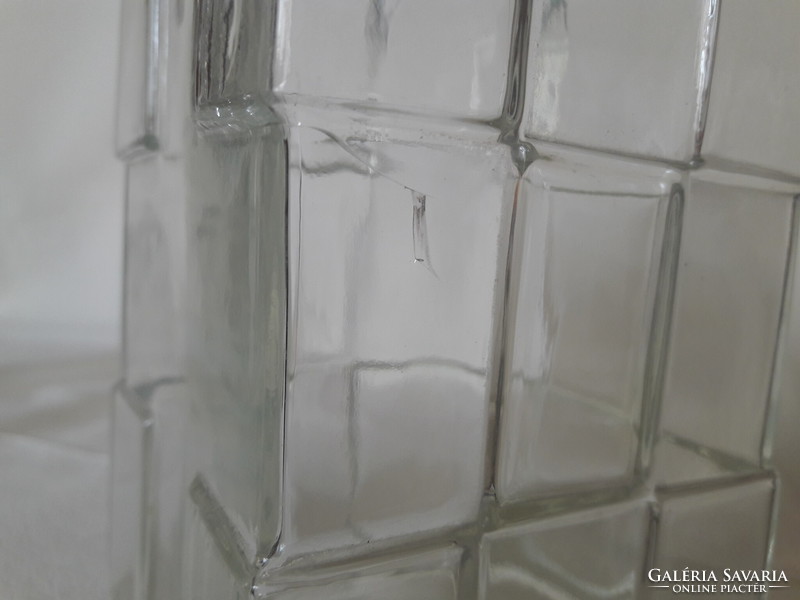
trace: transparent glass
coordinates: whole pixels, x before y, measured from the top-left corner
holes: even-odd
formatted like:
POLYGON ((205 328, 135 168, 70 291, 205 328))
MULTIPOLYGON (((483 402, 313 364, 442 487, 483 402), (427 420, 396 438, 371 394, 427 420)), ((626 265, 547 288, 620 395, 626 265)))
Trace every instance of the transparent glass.
POLYGON ((652 402, 652 387, 647 384, 653 329, 660 326, 656 300, 665 290, 676 248, 672 242, 682 201, 679 174, 648 165, 571 153, 560 156, 554 153, 547 161, 535 161, 522 179, 517 200, 508 299, 502 417, 499 429, 496 492, 501 502, 632 482, 642 462, 644 430, 650 427, 645 410, 652 402))
MULTIPOLYGON (((653 550, 648 567, 666 570, 681 570, 688 565, 698 565, 700 569, 713 570, 722 583, 725 578, 724 571, 761 570, 767 568, 767 554, 773 505, 774 481, 770 475, 698 488, 675 488, 658 493, 657 526, 653 534, 653 550)), ((664 593, 656 588, 651 588, 652 597, 660 597, 664 593)), ((743 597, 757 598, 763 596, 758 593, 744 594, 743 597)), ((725 592, 718 597, 726 597, 725 592)))
POLYGON ((797 362, 796 200, 800 187, 793 165, 800 153, 799 112, 789 93, 800 81, 791 57, 797 40, 783 29, 797 5, 777 1, 762 11, 776 31, 747 30, 748 47, 736 41, 756 9, 731 0, 697 2, 516 0, 346 0, 329 4, 288 0, 149 0, 124 10, 118 148, 128 167, 124 332, 125 370, 114 399, 112 575, 116 600, 290 599, 503 600, 514 598, 659 598, 670 594, 646 576, 649 570, 782 568, 789 574, 800 536, 791 508, 799 503, 800 475, 783 415, 797 414, 791 365, 797 362), (738 63, 746 74, 760 65, 773 102, 761 111, 734 75, 738 63))
POLYGON ((484 535, 481 545, 481 565, 480 598, 513 600, 569 597, 590 599, 613 598, 637 598, 642 588, 640 576, 644 566, 650 511, 648 503, 640 499, 588 510, 569 511, 564 514, 498 529, 484 535))

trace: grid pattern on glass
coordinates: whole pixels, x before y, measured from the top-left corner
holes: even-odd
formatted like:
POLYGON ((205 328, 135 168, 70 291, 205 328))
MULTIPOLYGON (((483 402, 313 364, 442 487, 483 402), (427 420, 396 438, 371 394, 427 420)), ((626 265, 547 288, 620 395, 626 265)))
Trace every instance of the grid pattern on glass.
POLYGON ((567 154, 567 158, 549 157, 535 161, 521 182, 515 217, 507 322, 496 487, 501 502, 630 482, 636 467, 642 413, 645 390, 645 375, 669 202, 677 201, 677 173, 630 163, 594 159, 590 156, 567 154))
MULTIPOLYGON (((671 443, 668 438, 676 438, 675 443, 709 449, 755 465, 759 465, 782 304, 793 209, 792 188, 772 182, 720 173, 698 171, 691 177, 687 197, 674 311, 672 336, 661 419, 664 444, 671 443)), ((692 476, 687 463, 673 477, 692 476)))
POLYGON ((274 88, 277 93, 362 103, 368 106, 397 107, 407 110, 489 120, 500 116, 504 96, 514 3, 510 0, 487 2, 480 0, 418 0, 396 1, 353 0, 343 4, 286 1, 279 4, 274 88))
POLYGON ((240 105, 269 103, 272 96, 302 96, 317 102, 359 103, 366 107, 391 107, 401 110, 490 120, 500 116, 504 95, 514 7, 513 0, 486 3, 479 0, 416 0, 396 1, 352 0, 338 4, 289 1, 257 2, 203 0, 197 3, 196 96, 197 105, 240 105), (456 26, 442 28, 441 23, 456 19, 456 26))
POLYGON ((588 600, 615 599, 634 599, 639 597, 641 581, 640 574, 643 568, 650 514, 649 503, 643 499, 559 516, 497 530, 483 536, 480 553, 480 600, 544 600, 554 598, 580 598, 588 600))
MULTIPOLYGON (((731 33, 748 21, 748 8, 734 0, 662 3, 615 0, 601 8, 585 1, 347 0, 334 8, 293 1, 161 0, 158 27, 141 36, 142 11, 130 16, 135 89, 143 73, 157 73, 163 99, 144 104, 121 97, 121 112, 166 134, 143 162, 129 151, 129 234, 126 301, 126 394, 142 392, 147 413, 116 413, 114 563, 117 599, 236 598, 382 597, 473 600, 475 596, 641 597, 641 563, 653 543, 660 561, 726 559, 757 569, 765 557, 772 478, 758 470, 780 313, 793 198, 790 133, 797 116, 781 94, 767 120, 755 110, 743 116, 731 87, 731 33), (722 37, 707 148, 715 170, 697 171, 718 22, 722 37), (669 331, 672 337, 656 472, 648 477, 647 465, 669 331), (748 144, 728 142, 731 117, 763 124, 749 156, 723 154, 720 143, 750 153, 748 144), (724 554, 718 544, 750 536, 750 553, 724 554), (654 492, 660 505, 648 529, 645 498, 654 492), (784 183, 729 173, 738 164, 784 183), (681 214, 685 181, 690 181, 687 216, 681 214), (690 480, 692 487, 652 487, 690 480), (142 62, 146 45, 159 51, 142 62), (679 287, 672 312, 674 270, 679 287), (612 497, 622 504, 595 508, 612 497)), ((761 31, 755 35, 753 63, 797 43, 782 37, 767 45, 761 31)), ((794 71, 777 69, 789 90, 798 82, 794 71)), ((770 6, 770 11, 792 14, 780 0, 770 6)))
POLYGON ((185 374, 188 397, 186 454, 183 477, 187 510, 198 515, 186 527, 203 527, 218 534, 216 542, 227 549, 226 535, 238 540, 230 552, 244 552, 252 562, 256 554, 267 553, 275 543, 280 527, 283 408, 285 359, 286 274, 285 269, 285 185, 286 157, 281 130, 267 127, 256 135, 230 138, 222 132, 203 132, 187 150, 189 208, 187 212, 187 285, 192 293, 187 295, 185 355, 185 374))
POLYGON ((680 0, 669 2, 626 0, 599 3, 592 0, 533 0, 524 131, 526 136, 615 152, 683 162, 690 162, 700 151, 717 16, 717 1, 680 0))
POLYGON ((723 165, 732 171, 755 168, 800 177, 800 113, 797 109, 797 99, 800 95, 800 78, 797 73, 797 58, 800 54, 800 38, 796 33, 796 25, 800 19, 800 4, 791 0, 779 0, 761 5, 743 0, 724 0, 721 4, 706 131, 702 147, 704 157, 723 165))
POLYGON ((281 552, 288 556, 462 525, 475 519, 484 481, 484 442, 488 425, 488 374, 492 340, 492 315, 504 192, 513 183, 505 149, 493 144, 455 147, 417 140, 415 145, 395 139, 374 140, 367 134, 334 135, 304 126, 291 131, 290 150, 297 183, 290 196, 292 218, 297 224, 297 262, 290 275, 297 287, 291 291, 289 336, 294 349, 288 369, 285 480, 286 496, 281 552))
MULTIPOLYGON (((771 473, 726 485, 663 491, 658 495, 658 507, 651 562, 647 568, 663 571, 680 571, 688 567, 695 570, 714 571, 715 577, 724 582, 725 570, 735 571, 739 570, 760 571, 765 568, 770 534, 775 483, 771 473)), ((647 598, 665 598, 671 596, 671 589, 656 588, 651 581, 647 598)), ((761 594, 753 593, 742 597, 761 598, 761 594)))

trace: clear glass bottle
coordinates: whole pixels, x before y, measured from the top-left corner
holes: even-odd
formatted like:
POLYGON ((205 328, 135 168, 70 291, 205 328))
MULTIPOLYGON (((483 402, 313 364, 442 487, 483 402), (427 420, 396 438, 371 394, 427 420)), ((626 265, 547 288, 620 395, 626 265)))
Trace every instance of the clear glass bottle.
POLYGON ((756 9, 777 33, 748 31, 747 51, 737 40, 756 8, 729 0, 656 2, 571 0, 348 0, 333 3, 292 0, 147 0, 124 4, 118 147, 128 169, 124 338, 125 376, 115 394, 112 569, 115 599, 368 599, 657 598, 668 592, 646 577, 650 569, 763 569, 778 515, 774 508, 778 473, 771 452, 778 357, 787 310, 800 176, 800 146, 799 75, 790 66, 800 43, 783 25, 800 16, 797 4, 779 0, 756 9), (769 111, 756 109, 735 69, 775 92, 769 111))

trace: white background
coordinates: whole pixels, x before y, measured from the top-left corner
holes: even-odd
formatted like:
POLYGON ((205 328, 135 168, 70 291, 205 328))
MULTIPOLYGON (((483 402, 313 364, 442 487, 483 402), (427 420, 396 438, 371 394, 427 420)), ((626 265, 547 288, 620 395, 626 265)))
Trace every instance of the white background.
MULTIPOLYGON (((113 155, 113 132, 119 29, 119 0, 0 0, 0 237, 0 331, 6 336, 85 337, 110 346, 118 337, 122 235, 123 168, 113 155)), ((3 354, 15 351, 0 338, 3 354)))
POLYGON ((110 388, 117 375, 121 277, 124 170, 113 154, 113 139, 119 30, 119 0, 0 0, 0 600, 105 600, 110 597, 108 586, 108 455, 110 388))

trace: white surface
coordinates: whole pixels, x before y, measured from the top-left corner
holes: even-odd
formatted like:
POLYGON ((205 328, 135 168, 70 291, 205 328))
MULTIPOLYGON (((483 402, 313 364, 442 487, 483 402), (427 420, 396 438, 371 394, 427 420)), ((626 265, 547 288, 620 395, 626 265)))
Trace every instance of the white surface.
POLYGON ((123 169, 113 155, 113 132, 116 74, 119 0, 0 0, 0 327, 0 600, 105 600, 109 597, 107 572, 108 425, 109 389, 116 375, 121 276, 123 169))
POLYGON ((73 449, 34 438, 4 434, 0 438, 0 466, 4 481, 0 494, 0 519, 3 525, 0 540, 0 582, 3 598, 15 599, 76 598, 107 598, 102 542, 105 536, 106 520, 97 516, 105 514, 105 506, 96 491, 106 479, 107 461, 105 456, 73 449))
POLYGON ((46 362, 39 351, 40 361, 31 365, 13 364, 0 367, 0 600, 98 600, 108 598, 107 534, 109 389, 115 376, 118 361, 114 354, 93 354, 80 357, 63 355, 46 362))
POLYGON ((119 315, 122 235, 123 168, 113 154, 119 0, 0 0, 0 201, 0 331, 9 322, 25 324, 29 330, 48 330, 66 323, 104 337, 111 344, 116 338, 119 315))

